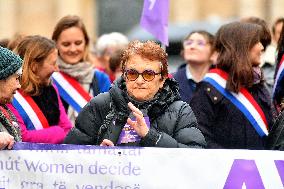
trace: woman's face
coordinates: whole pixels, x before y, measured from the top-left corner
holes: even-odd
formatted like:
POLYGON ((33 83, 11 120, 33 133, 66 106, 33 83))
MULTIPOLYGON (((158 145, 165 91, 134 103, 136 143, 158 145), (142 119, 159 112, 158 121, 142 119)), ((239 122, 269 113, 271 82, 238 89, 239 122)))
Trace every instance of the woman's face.
POLYGON ((54 72, 59 71, 59 70, 56 60, 57 62, 58 53, 57 49, 54 49, 46 58, 43 63, 43 64, 37 66, 35 71, 36 75, 40 78, 42 84, 46 86, 50 84, 51 80, 51 76, 54 72))
POLYGON ((253 66, 259 66, 261 63, 261 56, 264 49, 263 45, 259 42, 255 44, 251 49, 249 54, 252 65, 253 66))
POLYGON ((59 51, 59 54, 63 61, 69 64, 75 64, 79 63, 83 59, 86 47, 86 43, 83 32, 80 28, 76 27, 72 27, 62 31, 56 43, 59 51))
POLYGON ((186 62, 193 63, 206 63, 210 62, 210 58, 212 53, 210 44, 208 42, 207 38, 206 38, 202 35, 198 33, 194 33, 190 35, 190 37, 186 40, 185 40, 183 44, 184 52, 184 59, 186 62))
POLYGON ((4 80, 0 80, 0 104, 6 104, 12 102, 13 98, 13 95, 17 92, 15 91, 21 88, 20 81, 20 75, 15 73, 4 80))
MULTIPOLYGON (((149 81, 147 81, 143 78, 141 74, 140 74, 136 80, 129 79, 130 75, 127 78, 127 72, 132 73, 131 76, 136 71, 140 73, 161 73, 161 62, 157 61, 154 61, 143 58, 139 55, 134 55, 130 57, 130 58, 127 62, 125 67, 125 71, 124 75, 126 82, 127 91, 130 96, 139 101, 144 101, 151 100, 159 90, 161 87, 162 89, 165 79, 160 79, 162 78, 161 74, 155 74, 153 80, 149 81)), ((145 74, 145 78, 147 78, 147 75, 145 74)))

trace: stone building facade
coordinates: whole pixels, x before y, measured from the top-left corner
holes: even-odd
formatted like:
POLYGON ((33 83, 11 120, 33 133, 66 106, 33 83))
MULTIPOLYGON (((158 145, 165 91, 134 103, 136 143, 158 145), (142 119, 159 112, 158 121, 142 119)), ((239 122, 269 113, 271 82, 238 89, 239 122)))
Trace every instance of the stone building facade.
MULTIPOLYGON (((69 14, 76 14, 82 17, 87 27, 91 37, 97 37, 97 24, 99 17, 96 13, 96 7, 101 0, 0 0, 0 39, 12 37, 16 33, 20 33, 29 35, 38 34, 48 37, 50 36, 56 22, 63 16, 69 14)), ((283 15, 284 0, 171 0, 170 7, 170 22, 188 22, 197 20, 238 18, 246 16, 257 16, 263 18, 270 23, 276 18, 283 15)), ((133 1, 139 1, 143 5, 143 0, 130 0, 133 1)), ((116 2, 121 0, 112 0, 116 2)))

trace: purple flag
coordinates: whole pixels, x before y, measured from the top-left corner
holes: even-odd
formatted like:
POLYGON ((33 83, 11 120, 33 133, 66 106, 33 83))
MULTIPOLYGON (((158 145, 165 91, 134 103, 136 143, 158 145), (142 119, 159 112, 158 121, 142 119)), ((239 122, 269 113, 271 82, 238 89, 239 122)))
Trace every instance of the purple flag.
POLYGON ((169 0, 144 0, 144 5, 142 14, 140 22, 141 27, 142 27, 146 30, 152 34, 163 44, 167 46, 168 46, 169 42, 168 37, 168 22, 169 4, 169 0))

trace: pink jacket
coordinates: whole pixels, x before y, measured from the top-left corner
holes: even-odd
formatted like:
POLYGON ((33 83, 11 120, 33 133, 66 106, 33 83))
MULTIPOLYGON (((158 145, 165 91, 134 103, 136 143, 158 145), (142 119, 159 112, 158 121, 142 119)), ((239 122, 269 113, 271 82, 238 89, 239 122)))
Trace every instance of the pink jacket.
POLYGON ((60 116, 58 125, 54 125, 49 127, 50 128, 46 128, 39 130, 28 130, 22 118, 18 112, 12 104, 8 104, 9 109, 13 112, 17 119, 19 123, 21 129, 22 141, 24 142, 45 143, 59 144, 62 143, 65 137, 72 127, 72 125, 66 113, 56 87, 54 86, 56 90, 59 101, 58 100, 59 106, 60 116))

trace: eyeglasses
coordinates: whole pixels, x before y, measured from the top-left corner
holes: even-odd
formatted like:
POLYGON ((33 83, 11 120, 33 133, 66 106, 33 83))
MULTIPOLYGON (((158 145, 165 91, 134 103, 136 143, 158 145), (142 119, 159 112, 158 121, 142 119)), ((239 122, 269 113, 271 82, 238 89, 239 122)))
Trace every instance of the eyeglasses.
POLYGON ((133 81, 134 81, 140 76, 138 75, 142 75, 143 79, 146 81, 151 81, 156 77, 154 76, 158 75, 162 73, 156 73, 155 71, 151 70, 145 70, 141 73, 140 74, 137 70, 131 69, 125 71, 125 74, 128 80, 133 81))
POLYGON ((186 47, 188 47, 195 43, 196 45, 202 47, 206 46, 207 42, 202 40, 198 40, 194 41, 196 40, 192 40, 188 39, 190 40, 186 40, 183 42, 183 46, 186 47))

